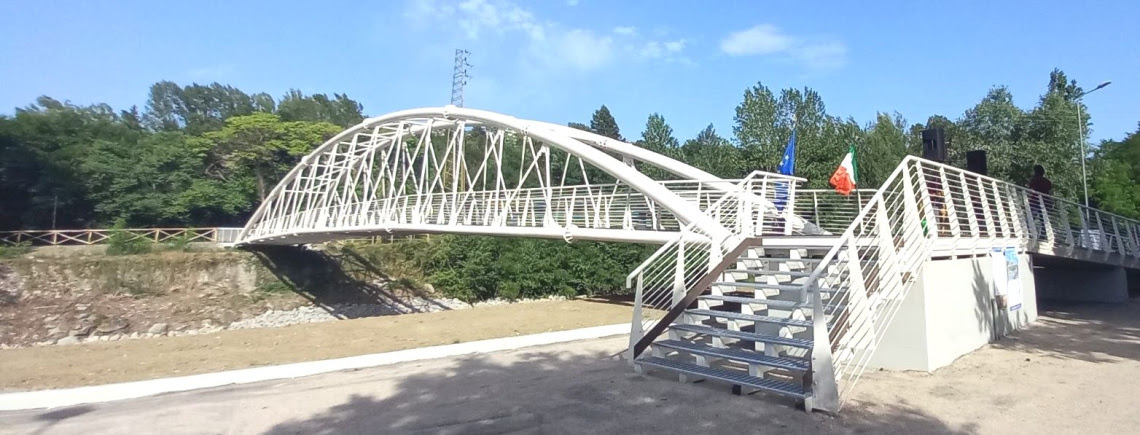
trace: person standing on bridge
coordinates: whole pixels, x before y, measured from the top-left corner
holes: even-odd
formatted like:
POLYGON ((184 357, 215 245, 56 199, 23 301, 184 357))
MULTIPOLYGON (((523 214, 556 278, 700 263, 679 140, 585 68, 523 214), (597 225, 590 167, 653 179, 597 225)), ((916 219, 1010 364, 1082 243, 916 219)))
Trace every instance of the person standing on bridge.
POLYGON ((1047 210, 1051 209, 1052 182, 1045 177, 1045 168, 1041 165, 1035 165, 1033 169, 1033 174, 1028 183, 1028 188, 1035 192, 1030 198, 1030 203, 1034 221, 1038 231, 1039 238, 1046 237, 1044 215, 1047 210))

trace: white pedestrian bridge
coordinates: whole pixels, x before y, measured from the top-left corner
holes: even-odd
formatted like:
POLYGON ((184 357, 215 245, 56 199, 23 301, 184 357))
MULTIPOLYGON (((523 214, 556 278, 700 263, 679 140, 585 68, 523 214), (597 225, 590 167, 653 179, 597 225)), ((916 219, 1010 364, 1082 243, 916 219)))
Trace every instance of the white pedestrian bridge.
POLYGON ((657 244, 661 247, 627 278, 635 298, 628 356, 637 370, 673 373, 683 380, 708 379, 731 384, 735 390, 758 390, 795 397, 808 408, 837 412, 867 366, 932 369, 1036 318, 1034 295, 1109 301, 1127 299, 1127 270, 1140 267, 1140 222, 914 156, 903 159, 880 188, 841 196, 829 191, 800 189, 803 179, 758 171, 738 180, 721 179, 684 163, 637 146, 568 127, 489 112, 450 106, 403 111, 368 119, 334 137, 307 155, 270 193, 237 237, 238 246, 306 244, 378 235, 438 233, 612 241, 657 244))

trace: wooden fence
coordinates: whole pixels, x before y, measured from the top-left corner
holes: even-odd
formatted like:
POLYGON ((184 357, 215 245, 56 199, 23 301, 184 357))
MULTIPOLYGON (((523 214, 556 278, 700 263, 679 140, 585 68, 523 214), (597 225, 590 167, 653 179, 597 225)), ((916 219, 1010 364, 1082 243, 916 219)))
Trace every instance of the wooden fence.
POLYGON ((92 245, 106 243, 115 231, 121 231, 136 237, 145 239, 157 243, 184 239, 189 242, 226 243, 233 243, 242 228, 145 228, 116 230, 108 229, 51 230, 0 231, 0 245, 13 245, 27 243, 38 246, 55 245, 92 245))

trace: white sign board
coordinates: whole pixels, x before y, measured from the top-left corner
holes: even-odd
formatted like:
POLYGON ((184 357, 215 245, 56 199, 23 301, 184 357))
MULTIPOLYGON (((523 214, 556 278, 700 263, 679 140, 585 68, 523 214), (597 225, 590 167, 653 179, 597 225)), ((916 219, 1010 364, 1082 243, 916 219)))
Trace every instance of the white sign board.
POLYGON ((993 284, 994 294, 999 300, 1004 299, 1009 310, 1015 311, 1020 309, 1023 301, 1023 295, 1020 277, 1020 269, 1019 258, 1015 247, 996 247, 990 252, 991 266, 991 277, 993 284))

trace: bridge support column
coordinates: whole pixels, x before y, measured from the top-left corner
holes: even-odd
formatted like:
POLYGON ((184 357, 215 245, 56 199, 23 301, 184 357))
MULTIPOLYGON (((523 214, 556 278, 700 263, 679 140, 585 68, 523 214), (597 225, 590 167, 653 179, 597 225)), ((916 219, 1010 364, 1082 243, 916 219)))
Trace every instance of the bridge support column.
POLYGON ((1129 280, 1125 269, 1119 266, 1103 265, 1065 259, 1038 257, 1037 267, 1033 271, 1038 284, 1038 297, 1043 300, 1074 302, 1122 303, 1129 301, 1129 280))

